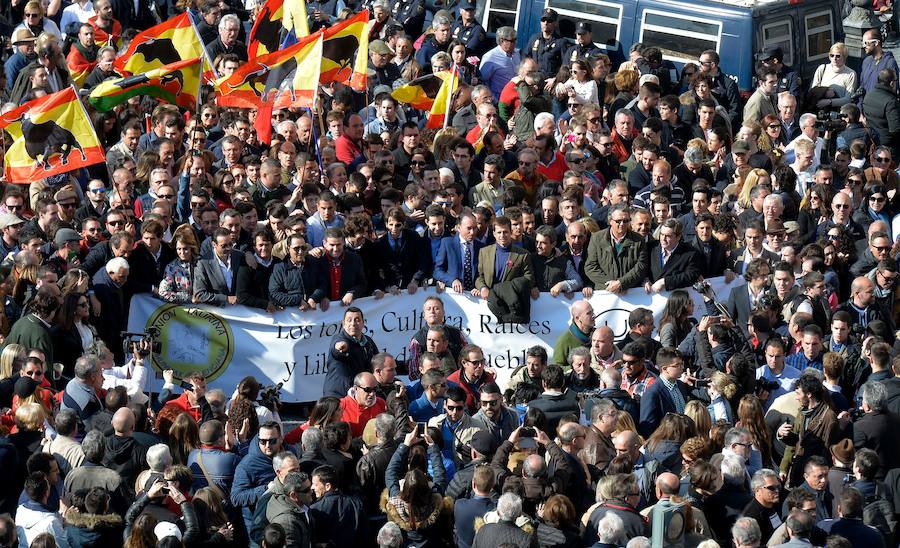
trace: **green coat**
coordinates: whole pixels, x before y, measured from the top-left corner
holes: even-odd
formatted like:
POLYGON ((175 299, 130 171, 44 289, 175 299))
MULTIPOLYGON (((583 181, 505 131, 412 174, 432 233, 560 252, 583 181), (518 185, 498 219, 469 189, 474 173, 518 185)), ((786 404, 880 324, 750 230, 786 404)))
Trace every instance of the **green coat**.
POLYGON ((595 234, 590 240, 588 247, 585 265, 585 274, 593 283, 597 290, 604 289, 607 281, 620 280, 623 289, 639 287, 648 275, 649 267, 649 253, 646 243, 634 232, 627 233, 623 241, 620 252, 616 252, 610 236, 610 230, 606 229, 595 234))
POLYGON ((586 345, 574 335, 570 325, 566 329, 564 333, 559 337, 554 348, 553 356, 551 362, 564 368, 565 372, 569 370, 568 357, 571 350, 578 347, 589 347, 590 340, 588 335, 588 342, 586 345))
POLYGON ((4 347, 10 344, 19 344, 23 346, 27 349, 37 348, 44 353, 46 358, 45 363, 48 367, 54 363, 53 346, 52 339, 49 328, 38 317, 33 314, 29 314, 16 321, 13 325, 9 334, 5 341, 4 347))

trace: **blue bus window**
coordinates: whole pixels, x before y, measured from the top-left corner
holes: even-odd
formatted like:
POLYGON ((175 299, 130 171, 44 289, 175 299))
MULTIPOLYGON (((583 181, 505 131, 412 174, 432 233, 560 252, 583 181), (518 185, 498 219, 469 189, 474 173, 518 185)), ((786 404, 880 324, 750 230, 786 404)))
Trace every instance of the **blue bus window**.
POLYGON ((668 13, 657 12, 649 9, 644 11, 641 31, 640 42, 648 46, 659 47, 665 59, 682 62, 696 62, 702 52, 709 49, 718 51, 722 26, 720 22, 702 21, 668 13))
POLYGON ((495 32, 501 27, 506 26, 517 27, 517 16, 519 9, 519 0, 488 0, 485 10, 485 21, 483 25, 488 32, 495 32))
POLYGON ((830 11, 822 11, 805 16, 805 21, 807 40, 807 59, 811 60, 827 58, 828 53, 834 41, 834 30, 832 20, 832 15, 830 11))
POLYGON ((788 19, 765 24, 762 28, 763 36, 763 45, 762 50, 766 47, 780 47, 784 54, 783 64, 790 66, 794 64, 793 49, 793 41, 792 22, 788 19))
POLYGON ((549 0, 547 5, 557 11, 560 16, 560 24, 559 29, 561 36, 575 40, 575 23, 579 20, 591 21, 593 41, 601 47, 607 43, 619 40, 619 29, 621 21, 622 7, 618 5, 592 0, 549 0))

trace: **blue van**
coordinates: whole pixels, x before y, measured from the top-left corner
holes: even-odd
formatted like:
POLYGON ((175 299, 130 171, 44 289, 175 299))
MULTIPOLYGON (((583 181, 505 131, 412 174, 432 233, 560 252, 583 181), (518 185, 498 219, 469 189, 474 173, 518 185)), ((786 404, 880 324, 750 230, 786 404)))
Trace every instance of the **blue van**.
POLYGON ((696 62, 702 50, 713 49, 720 53, 722 71, 736 78, 742 91, 751 91, 753 84, 754 54, 767 46, 781 46, 785 55, 784 63, 793 66, 808 82, 818 65, 828 62, 828 52, 831 45, 843 38, 841 3, 830 0, 698 0, 690 2, 670 0, 484 0, 485 4, 480 8, 482 23, 490 34, 502 26, 515 26, 522 44, 540 30, 540 14, 545 7, 554 8, 560 15, 559 32, 573 42, 575 37, 575 23, 580 20, 591 21, 593 29, 593 37, 598 46, 607 50, 615 66, 626 59, 629 47, 636 42, 660 48, 665 59, 673 62, 680 68, 685 62, 696 62))

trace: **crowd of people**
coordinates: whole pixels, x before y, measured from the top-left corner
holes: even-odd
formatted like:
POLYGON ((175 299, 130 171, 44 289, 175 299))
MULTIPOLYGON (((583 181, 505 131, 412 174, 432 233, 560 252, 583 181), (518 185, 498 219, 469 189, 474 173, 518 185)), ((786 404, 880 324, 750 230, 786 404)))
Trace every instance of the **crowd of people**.
MULTIPOLYGON (((896 337, 900 127, 896 63, 877 28, 866 31, 861 71, 848 67, 849 48, 837 41, 810 82, 802 81, 776 46, 757 53, 755 88, 745 101, 714 50, 678 68, 654 44, 632 44, 620 58, 597 46, 590 20, 578 20, 574 40, 559 35, 560 15, 549 7, 540 13, 540 33, 521 38, 511 26, 487 34, 476 3, 372 0, 368 5, 333 0, 307 5, 310 30, 333 25, 365 7, 370 10, 367 93, 334 81, 320 84, 318 109, 274 109, 270 128, 255 110, 219 107, 213 86, 205 86, 196 113, 140 95, 106 113, 87 106, 107 162, 21 184, 3 181, 0 208, 0 470, 0 548, 260 546, 505 547, 882 547, 896 547, 900 509, 900 361, 896 337), (154 342, 124 337, 132 297, 140 293, 181 305, 240 306, 312 316, 335 305, 343 308, 341 327, 329 343, 323 393, 299 427, 281 420, 279 399, 250 374, 236 386, 210 388, 198 371, 164 371, 162 392, 149 392, 154 342), (507 381, 487 364, 485 352, 447 321, 440 293, 423 300, 423 323, 400 361, 365 333, 365 297, 383 299, 428 287, 485 301, 499 322, 530 322, 532 301, 544 293, 572 304, 569 325, 553 325, 554 349, 534 345, 507 381), (459 73, 444 129, 426 129, 427 112, 397 101, 393 90, 442 69, 459 73), (631 290, 667 296, 661 318, 645 307, 631 310, 624 338, 595 323, 594 291, 622 294, 631 290), (723 276, 729 293, 717 295, 704 280, 723 276), (695 310, 695 291, 706 307, 695 310)), ((0 83, 4 111, 75 84, 83 95, 115 74, 114 63, 137 33, 188 10, 219 76, 229 76, 247 60, 251 24, 268 13, 261 4, 229 0, 14 0, 3 5, 0 29, 11 41, 0 83)))

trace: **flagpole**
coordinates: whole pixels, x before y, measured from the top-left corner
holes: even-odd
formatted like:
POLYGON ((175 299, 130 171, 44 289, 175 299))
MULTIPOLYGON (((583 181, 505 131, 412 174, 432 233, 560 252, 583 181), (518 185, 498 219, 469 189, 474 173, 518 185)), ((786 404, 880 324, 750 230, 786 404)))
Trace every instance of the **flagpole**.
MULTIPOLYGON (((209 65, 215 79, 218 79, 219 76, 210 58, 206 47, 191 14, 190 9, 186 13, 191 26, 200 45, 203 56, 209 65)), ((201 82, 203 78, 203 73, 201 69, 201 82)))
MULTIPOLYGON (((309 108, 311 109, 307 109, 310 115, 311 125, 311 138, 315 145, 315 149, 318 163, 321 171, 322 165, 321 154, 319 144, 319 140, 315 130, 315 119, 314 108, 309 108)), ((309 146, 309 142, 307 145, 307 151, 309 146)))

